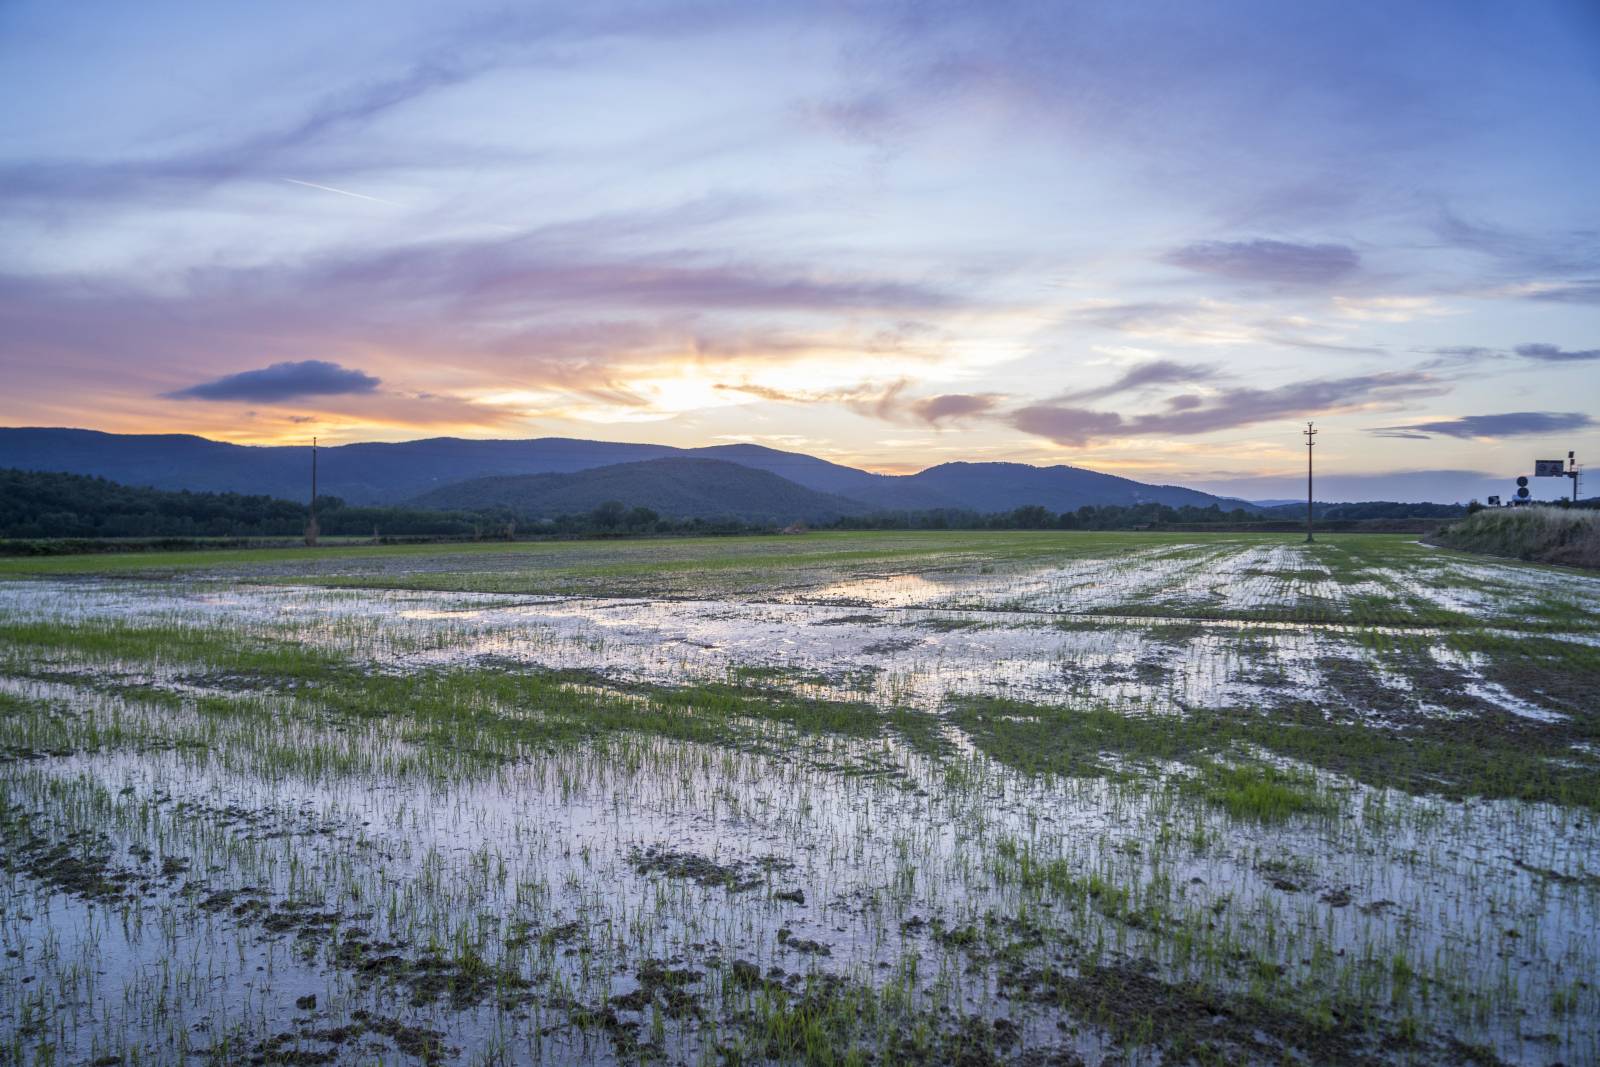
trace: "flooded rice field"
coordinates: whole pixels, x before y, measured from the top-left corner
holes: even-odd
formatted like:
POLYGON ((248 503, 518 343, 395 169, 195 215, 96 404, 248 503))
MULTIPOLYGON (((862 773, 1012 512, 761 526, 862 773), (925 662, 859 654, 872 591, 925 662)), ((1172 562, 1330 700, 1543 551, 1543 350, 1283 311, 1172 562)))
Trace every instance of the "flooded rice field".
POLYGON ((48 1063, 1582 1064, 1600 1061, 1600 578, 1445 553, 1399 537, 1348 536, 1309 546, 1285 537, 950 533, 238 553, 5 564, 0 595, 0 1063, 48 1063))

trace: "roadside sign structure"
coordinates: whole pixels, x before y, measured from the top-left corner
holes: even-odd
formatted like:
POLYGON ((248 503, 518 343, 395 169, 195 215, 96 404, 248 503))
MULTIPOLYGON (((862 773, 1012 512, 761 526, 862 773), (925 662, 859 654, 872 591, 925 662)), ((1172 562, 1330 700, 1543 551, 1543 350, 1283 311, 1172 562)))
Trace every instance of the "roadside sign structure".
POLYGON ((1566 477, 1572 480, 1572 502, 1577 503, 1580 469, 1573 451, 1569 451, 1565 461, 1559 459, 1549 460, 1535 460, 1534 477, 1566 477))

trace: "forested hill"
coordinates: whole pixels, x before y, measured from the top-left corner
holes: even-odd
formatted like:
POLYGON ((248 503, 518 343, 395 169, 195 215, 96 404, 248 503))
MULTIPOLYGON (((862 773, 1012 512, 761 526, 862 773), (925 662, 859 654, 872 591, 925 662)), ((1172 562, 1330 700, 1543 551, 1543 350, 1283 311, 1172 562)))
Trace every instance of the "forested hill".
MULTIPOLYGON (((126 486, 98 477, 58 473, 0 469, 0 538, 54 538, 295 537, 304 533, 308 512, 306 504, 261 495, 175 491, 126 486)), ((320 501, 319 525, 325 534, 370 536, 375 530, 422 535, 470 535, 487 521, 484 516, 393 508, 355 508, 333 498, 320 501)))
POLYGON ((411 502, 414 507, 465 510, 500 509, 530 519, 589 512, 610 500, 648 509, 670 519, 733 518, 749 523, 827 522, 844 516, 867 513, 867 505, 841 496, 813 491, 772 473, 721 460, 677 457, 606 466, 576 473, 491 477, 461 482, 429 492, 411 502))

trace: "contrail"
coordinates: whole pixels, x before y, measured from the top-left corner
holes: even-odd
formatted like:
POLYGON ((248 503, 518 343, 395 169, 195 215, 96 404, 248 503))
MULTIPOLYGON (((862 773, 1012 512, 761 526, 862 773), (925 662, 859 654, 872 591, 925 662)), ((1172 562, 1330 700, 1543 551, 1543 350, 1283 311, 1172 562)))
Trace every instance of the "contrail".
POLYGON ((390 200, 319 184, 291 178, 283 178, 282 180, 294 184, 359 199, 385 204, 390 206, 403 207, 406 206, 390 200))

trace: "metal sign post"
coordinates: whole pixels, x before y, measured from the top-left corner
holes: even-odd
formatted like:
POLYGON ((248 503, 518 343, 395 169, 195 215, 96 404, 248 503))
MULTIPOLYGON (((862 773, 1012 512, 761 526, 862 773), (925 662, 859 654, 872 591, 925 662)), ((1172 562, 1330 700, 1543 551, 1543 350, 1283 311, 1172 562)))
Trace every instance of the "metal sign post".
POLYGON ((1534 477, 1565 477, 1572 480, 1572 503, 1577 504, 1580 469, 1575 457, 1575 451, 1569 451, 1565 461, 1559 459, 1545 460, 1535 460, 1534 477))

